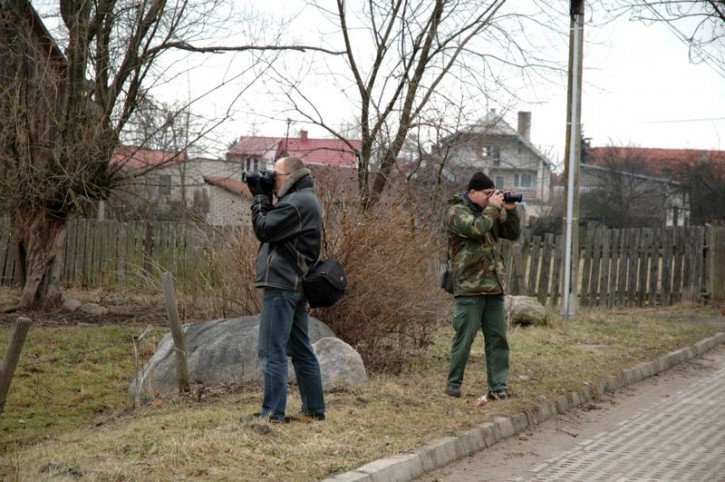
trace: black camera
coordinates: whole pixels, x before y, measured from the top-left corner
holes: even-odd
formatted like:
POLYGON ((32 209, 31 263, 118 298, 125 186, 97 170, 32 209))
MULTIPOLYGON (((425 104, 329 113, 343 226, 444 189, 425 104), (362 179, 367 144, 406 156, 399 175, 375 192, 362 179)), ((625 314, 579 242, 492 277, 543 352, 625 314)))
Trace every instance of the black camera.
POLYGON ((523 195, 521 194, 512 193, 508 192, 504 192, 503 197, 504 202, 508 203, 513 202, 522 202, 523 198, 523 195))
POLYGON ((249 185, 254 184, 258 184, 265 191, 274 189, 275 175, 275 171, 271 170, 263 170, 247 173, 243 173, 242 180, 249 185))

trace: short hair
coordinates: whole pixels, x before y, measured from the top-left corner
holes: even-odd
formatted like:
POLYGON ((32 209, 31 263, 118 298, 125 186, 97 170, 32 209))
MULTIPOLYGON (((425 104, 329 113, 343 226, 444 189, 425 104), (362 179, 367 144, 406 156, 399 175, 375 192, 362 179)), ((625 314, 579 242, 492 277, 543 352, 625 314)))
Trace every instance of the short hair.
POLYGON ((285 157, 281 159, 283 167, 287 173, 292 173, 304 169, 305 165, 302 160, 296 157, 291 156, 285 157))

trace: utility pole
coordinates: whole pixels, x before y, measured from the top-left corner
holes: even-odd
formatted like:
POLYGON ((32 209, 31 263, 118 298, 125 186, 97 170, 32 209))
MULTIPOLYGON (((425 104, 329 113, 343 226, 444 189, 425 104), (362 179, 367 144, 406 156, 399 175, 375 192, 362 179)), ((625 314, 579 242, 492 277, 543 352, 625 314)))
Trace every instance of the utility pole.
POLYGON ((562 301, 560 313, 567 318, 575 314, 578 290, 578 284, 579 244, 578 240, 579 200, 579 171, 581 152, 581 92, 582 84, 584 0, 570 0, 570 33, 568 87, 568 98, 566 144, 566 158, 565 162, 567 183, 565 191, 565 219, 563 220, 565 239, 563 262, 564 283, 562 289, 562 301))

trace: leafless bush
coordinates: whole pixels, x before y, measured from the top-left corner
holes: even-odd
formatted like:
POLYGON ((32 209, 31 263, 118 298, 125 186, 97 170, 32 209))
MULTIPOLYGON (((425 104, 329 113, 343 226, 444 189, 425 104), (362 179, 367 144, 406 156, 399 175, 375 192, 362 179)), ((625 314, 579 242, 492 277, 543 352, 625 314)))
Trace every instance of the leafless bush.
MULTIPOLYGON (((329 243, 327 254, 336 256, 344 266, 349 282, 348 295, 332 308, 312 310, 311 315, 320 318, 343 340, 358 350, 370 371, 395 371, 399 369, 405 354, 430 343, 433 330, 447 301, 437 287, 437 262, 441 250, 437 228, 414 227, 410 213, 399 207, 379 205, 374 212, 362 213, 355 207, 326 203, 326 237, 329 243)), ((254 265, 258 242, 249 226, 213 230, 208 236, 205 249, 207 271, 200 271, 197 296, 185 295, 186 310, 202 314, 207 318, 235 316, 260 313, 261 292, 254 288, 254 265)))
POLYGON ((437 229, 413 227, 410 214, 398 207, 379 205, 374 212, 362 213, 355 209, 347 209, 339 213, 339 219, 328 222, 327 237, 330 242, 329 251, 341 261, 348 277, 349 287, 348 295, 333 308, 313 310, 313 314, 324 320, 339 337, 357 349, 369 369, 380 371, 395 371, 400 368, 403 356, 407 351, 429 344, 432 332, 445 303, 437 286, 437 229))
POLYGON ((230 226, 228 227, 218 227, 205 232, 203 246, 198 252, 200 269, 196 273, 197 279, 193 282, 191 290, 184 294, 183 302, 190 315, 201 316, 206 319, 231 317, 259 313, 261 308, 261 292, 254 287, 254 267, 258 243, 250 226, 230 226))

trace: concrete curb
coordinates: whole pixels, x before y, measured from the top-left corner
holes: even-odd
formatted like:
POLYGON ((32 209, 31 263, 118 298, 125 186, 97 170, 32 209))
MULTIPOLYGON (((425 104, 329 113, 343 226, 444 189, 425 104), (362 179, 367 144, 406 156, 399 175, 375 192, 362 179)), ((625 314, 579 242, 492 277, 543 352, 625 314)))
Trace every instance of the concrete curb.
POLYGON ((610 377, 595 386, 572 392, 552 402, 543 403, 530 412, 516 414, 510 417, 496 417, 493 422, 488 422, 454 437, 444 437, 433 440, 413 453, 395 455, 374 461, 356 469, 327 479, 322 482, 393 482, 407 482, 419 477, 426 473, 473 454, 526 430, 533 428, 556 414, 565 413, 600 397, 607 392, 612 392, 641 381, 701 355, 721 344, 725 343, 725 333, 719 333, 714 336, 700 341, 689 347, 681 349, 659 357, 649 362, 644 362, 610 377))

